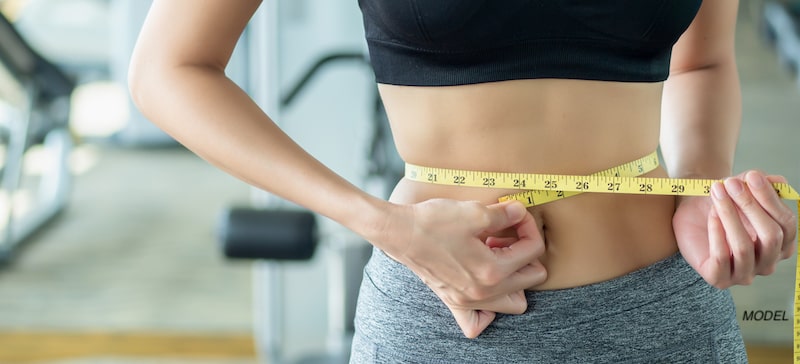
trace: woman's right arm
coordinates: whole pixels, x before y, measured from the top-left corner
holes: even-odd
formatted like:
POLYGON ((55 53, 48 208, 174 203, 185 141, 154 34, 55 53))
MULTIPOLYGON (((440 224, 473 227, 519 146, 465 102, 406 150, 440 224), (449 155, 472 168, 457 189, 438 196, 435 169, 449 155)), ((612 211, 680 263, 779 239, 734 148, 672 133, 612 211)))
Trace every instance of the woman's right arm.
POLYGON ((544 281, 544 271, 539 265, 531 264, 544 249, 536 225, 520 204, 499 204, 491 206, 448 200, 435 200, 413 205, 396 205, 369 195, 324 166, 288 137, 224 72, 236 43, 247 23, 260 4, 258 0, 155 0, 142 29, 131 60, 129 83, 135 103, 147 118, 205 160, 252 185, 280 196, 335 220, 401 261, 423 279, 450 308, 467 336, 477 336, 495 316, 482 310, 511 313, 524 311, 526 304, 521 290, 544 281), (504 249, 490 249, 476 236, 516 225, 520 241, 504 249))
POLYGON ((225 69, 237 40, 260 2, 251 0, 223 1, 170 0, 154 2, 141 32, 132 58, 129 77, 131 93, 136 104, 146 117, 188 148, 214 165, 259 188, 271 191, 338 221, 363 236, 373 237, 381 231, 381 224, 390 205, 361 191, 319 163, 281 131, 243 91, 225 75, 225 69))

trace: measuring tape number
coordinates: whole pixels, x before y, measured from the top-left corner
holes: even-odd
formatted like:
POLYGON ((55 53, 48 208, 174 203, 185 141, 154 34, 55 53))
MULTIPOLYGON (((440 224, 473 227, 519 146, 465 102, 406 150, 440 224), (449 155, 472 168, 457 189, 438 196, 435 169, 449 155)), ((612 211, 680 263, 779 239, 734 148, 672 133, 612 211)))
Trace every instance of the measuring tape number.
MULTIPOLYGON (((414 181, 443 185, 521 190, 521 192, 501 197, 499 201, 517 200, 529 207, 543 204, 583 193, 604 193, 687 196, 708 196, 711 192, 711 186, 721 180, 711 179, 687 179, 652 177, 638 177, 657 168, 659 164, 657 152, 654 152, 640 159, 590 175, 572 175, 477 171, 426 167, 406 163, 405 178, 414 181)), ((800 364, 800 264, 797 264, 795 272, 793 343, 794 364, 800 364)), ((772 183, 773 187, 778 195, 784 199, 797 201, 798 211, 798 244, 800 248, 800 194, 787 183, 772 183)))

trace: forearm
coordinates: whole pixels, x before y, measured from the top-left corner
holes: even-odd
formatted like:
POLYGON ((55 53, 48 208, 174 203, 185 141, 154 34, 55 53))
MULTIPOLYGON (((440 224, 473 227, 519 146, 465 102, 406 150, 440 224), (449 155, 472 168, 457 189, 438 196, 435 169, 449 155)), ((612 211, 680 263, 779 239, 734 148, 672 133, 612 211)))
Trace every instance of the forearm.
POLYGON ((216 68, 190 65, 176 66, 165 65, 139 69, 132 85, 132 92, 138 106, 149 119, 188 148, 214 165, 254 186, 275 194, 329 217, 368 239, 377 235, 389 204, 362 191, 320 163, 292 140, 237 86, 216 68))
POLYGON ((738 73, 735 62, 732 57, 731 60, 706 67, 671 75, 669 80, 665 82, 662 109, 662 120, 660 144, 667 171, 671 177, 721 178, 732 174, 734 154, 738 139, 741 122, 741 96, 738 73))

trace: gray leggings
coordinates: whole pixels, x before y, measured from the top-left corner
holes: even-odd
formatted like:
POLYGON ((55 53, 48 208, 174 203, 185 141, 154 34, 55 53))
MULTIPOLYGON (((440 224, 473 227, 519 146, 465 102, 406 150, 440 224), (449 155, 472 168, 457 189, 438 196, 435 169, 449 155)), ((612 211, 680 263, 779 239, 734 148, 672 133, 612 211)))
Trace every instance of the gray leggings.
POLYGON ((560 290, 527 292, 529 309, 522 315, 498 315, 495 321, 475 340, 464 337, 446 306, 407 268, 376 249, 365 269, 356 315, 356 329, 350 363, 704 363, 746 363, 747 359, 730 293, 710 286, 677 254, 642 269, 612 280, 580 287, 560 290))

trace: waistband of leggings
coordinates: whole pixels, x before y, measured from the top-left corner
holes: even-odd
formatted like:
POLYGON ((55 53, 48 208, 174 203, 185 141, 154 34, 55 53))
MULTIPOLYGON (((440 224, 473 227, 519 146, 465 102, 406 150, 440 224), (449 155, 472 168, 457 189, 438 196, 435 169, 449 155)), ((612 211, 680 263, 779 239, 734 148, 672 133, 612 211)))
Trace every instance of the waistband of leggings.
POLYGON ((698 285, 703 289, 707 288, 702 278, 684 259, 680 253, 676 253, 670 256, 650 265, 613 279, 583 286, 561 289, 538 291, 527 291, 526 296, 528 300, 529 307, 535 307, 534 311, 544 314, 556 310, 562 313, 566 310, 584 311, 596 309, 602 305, 608 314, 610 310, 626 311, 653 302, 660 301, 692 286, 698 285))
MULTIPOLYGON (((650 303, 666 299, 678 292, 693 286, 708 293, 708 287, 698 273, 683 259, 679 252, 655 263, 614 279, 577 287, 561 289, 525 292, 528 302, 528 310, 525 315, 538 315, 547 316, 555 313, 559 315, 572 314, 587 318, 587 313, 598 312, 608 315, 637 308, 650 303)), ((420 305, 438 309, 446 308, 427 286, 405 266, 385 255, 382 251, 375 249, 373 257, 367 267, 365 279, 371 279, 378 289, 397 300, 413 305, 420 305)))

